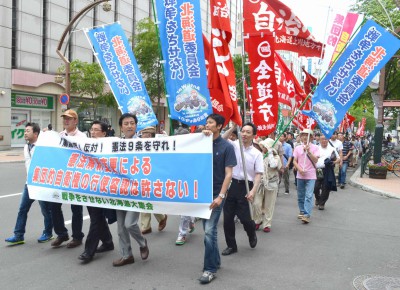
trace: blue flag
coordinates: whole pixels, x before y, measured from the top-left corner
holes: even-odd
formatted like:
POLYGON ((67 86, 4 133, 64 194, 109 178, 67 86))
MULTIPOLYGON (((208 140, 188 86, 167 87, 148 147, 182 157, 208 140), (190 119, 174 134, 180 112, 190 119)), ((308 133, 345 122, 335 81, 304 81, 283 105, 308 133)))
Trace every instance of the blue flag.
POLYGON ((164 62, 164 69, 166 81, 167 98, 170 111, 170 117, 190 126, 204 124, 208 115, 212 113, 212 107, 207 82, 204 51, 202 36, 200 4, 199 0, 186 1, 182 0, 156 0, 157 14, 159 22, 160 40, 164 62))
POLYGON ((320 83, 314 92, 312 100, 312 110, 302 112, 311 117, 317 121, 322 132, 329 138, 340 124, 346 113, 352 105, 364 91, 373 78, 379 71, 391 58, 400 47, 400 40, 378 24, 369 19, 363 26, 333 66, 330 71, 320 83))
POLYGON ((137 63, 126 36, 120 24, 116 23, 104 26, 85 31, 92 45, 102 69, 120 109, 122 113, 133 113, 138 117, 137 131, 149 126, 156 125, 158 122, 152 108, 152 105, 139 70, 137 63))

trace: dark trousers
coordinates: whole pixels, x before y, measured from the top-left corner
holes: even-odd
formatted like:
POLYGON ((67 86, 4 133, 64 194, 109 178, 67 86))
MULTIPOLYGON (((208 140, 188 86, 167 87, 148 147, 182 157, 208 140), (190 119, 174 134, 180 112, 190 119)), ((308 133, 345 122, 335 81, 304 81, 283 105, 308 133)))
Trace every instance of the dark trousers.
MULTIPOLYGON (((228 191, 228 195, 225 202, 223 209, 224 217, 224 230, 226 242, 228 247, 235 249, 237 249, 237 246, 235 236, 235 225, 234 218, 236 214, 241 222, 250 240, 254 239, 255 234, 255 222, 251 218, 250 210, 248 201, 245 196, 246 194, 246 189, 245 182, 232 179, 231 185, 228 191)), ((249 189, 253 188, 253 183, 249 181, 249 189)))
POLYGON ((330 191, 331 190, 328 190, 324 184, 324 180, 322 179, 317 179, 315 183, 314 192, 315 197, 317 206, 318 205, 320 205, 324 206, 329 197, 330 191))
POLYGON ((90 226, 88 234, 86 239, 85 246, 85 252, 91 256, 94 256, 100 240, 101 240, 103 244, 108 245, 112 244, 112 236, 108 224, 104 215, 104 211, 102 208, 94 207, 89 207, 88 205, 87 209, 90 217, 90 226))
MULTIPOLYGON (((65 225, 62 209, 62 203, 52 203, 52 209, 51 209, 54 231, 59 237, 68 237, 68 231, 65 225)), ((84 235, 82 231, 83 223, 83 207, 79 205, 71 205, 72 215, 72 235, 73 239, 82 241, 84 235)))

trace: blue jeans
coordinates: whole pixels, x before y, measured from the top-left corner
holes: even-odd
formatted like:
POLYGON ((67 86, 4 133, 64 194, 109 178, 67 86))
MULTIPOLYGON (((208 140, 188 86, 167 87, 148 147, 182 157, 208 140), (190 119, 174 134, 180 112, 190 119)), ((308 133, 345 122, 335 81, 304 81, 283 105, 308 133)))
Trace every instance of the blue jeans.
POLYGON ((203 271, 208 271, 216 274, 218 268, 220 267, 221 261, 219 251, 217 238, 218 234, 217 231, 217 227, 222 210, 224 201, 220 206, 213 209, 209 220, 203 219, 203 228, 205 232, 204 243, 205 246, 204 263, 203 271))
POLYGON ((342 166, 339 171, 338 180, 339 180, 339 184, 346 184, 346 176, 347 170, 349 163, 347 162, 343 162, 342 166))
MULTIPOLYGON (((61 206, 61 203, 52 203, 52 216, 54 227, 54 231, 58 237, 62 238, 64 237, 68 237, 68 231, 65 225, 64 219, 61 206)), ((83 207, 79 205, 71 205, 72 215, 72 238, 80 241, 83 239, 84 235, 82 231, 83 223, 83 207)))
POLYGON ((311 215, 312 210, 313 206, 313 195, 315 183, 315 180, 299 179, 297 179, 297 183, 298 205, 299 209, 304 215, 305 216, 310 217, 311 215))
MULTIPOLYGON (((26 228, 26 224, 28 216, 28 213, 32 205, 35 200, 29 198, 29 195, 27 185, 25 184, 24 190, 22 193, 20 205, 19 210, 17 217, 14 233, 17 238, 24 239, 24 236, 26 228)), ((44 218, 44 227, 43 234, 52 235, 53 224, 51 214, 51 206, 49 202, 39 201, 39 206, 40 204, 42 214, 44 218)))

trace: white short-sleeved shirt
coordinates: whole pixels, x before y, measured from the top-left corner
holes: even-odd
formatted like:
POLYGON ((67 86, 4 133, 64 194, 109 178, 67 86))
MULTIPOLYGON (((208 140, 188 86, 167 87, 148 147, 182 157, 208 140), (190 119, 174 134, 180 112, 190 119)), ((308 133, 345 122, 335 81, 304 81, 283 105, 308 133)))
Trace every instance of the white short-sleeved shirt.
MULTIPOLYGON (((255 175, 258 173, 263 173, 264 171, 263 158, 262 153, 258 150, 252 145, 246 148, 243 148, 246 166, 247 177, 249 181, 254 181, 255 175)), ((228 140, 233 145, 237 161, 237 165, 233 168, 233 172, 232 177, 238 180, 243 180, 245 179, 244 175, 242 158, 241 155, 239 142, 238 140, 234 141, 228 140)))

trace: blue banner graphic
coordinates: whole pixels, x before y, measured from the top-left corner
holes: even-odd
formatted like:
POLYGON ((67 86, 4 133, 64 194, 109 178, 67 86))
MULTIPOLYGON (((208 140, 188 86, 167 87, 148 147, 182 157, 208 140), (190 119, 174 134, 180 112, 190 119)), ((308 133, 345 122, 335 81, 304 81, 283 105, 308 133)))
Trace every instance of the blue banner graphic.
POLYGON ((312 100, 312 110, 302 112, 317 121, 322 132, 329 138, 344 118, 345 114, 366 88, 373 78, 379 71, 391 58, 400 47, 400 40, 385 29, 380 26, 372 20, 368 20, 363 26, 333 66, 330 71, 320 83, 314 92, 312 100))
POLYGON ((156 0, 157 14, 159 23, 160 40, 164 62, 164 69, 166 81, 167 98, 169 106, 171 119, 179 120, 181 122, 188 125, 196 125, 205 124, 207 116, 212 113, 212 107, 207 82, 204 51, 202 35, 200 1, 198 0, 190 1, 186 0, 156 0))
POLYGON ((194 134, 157 138, 143 138, 125 139, 115 138, 85 139, 67 136, 63 138, 52 132, 41 133, 30 165, 27 181, 30 197, 35 199, 63 203, 119 209, 133 211, 179 215, 190 215, 208 218, 210 213, 209 206, 212 201, 212 136, 207 137, 203 134, 194 134), (49 156, 58 156, 50 159, 49 156))
POLYGON ((96 56, 122 113, 133 113, 138 117, 137 131, 149 126, 157 125, 158 122, 152 108, 152 105, 145 86, 135 58, 123 29, 119 23, 112 24, 96 28, 85 31, 93 47, 96 56))

